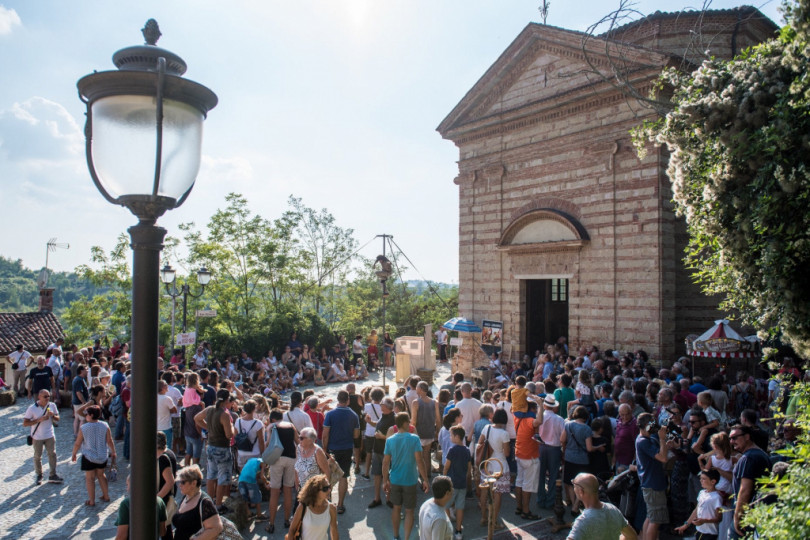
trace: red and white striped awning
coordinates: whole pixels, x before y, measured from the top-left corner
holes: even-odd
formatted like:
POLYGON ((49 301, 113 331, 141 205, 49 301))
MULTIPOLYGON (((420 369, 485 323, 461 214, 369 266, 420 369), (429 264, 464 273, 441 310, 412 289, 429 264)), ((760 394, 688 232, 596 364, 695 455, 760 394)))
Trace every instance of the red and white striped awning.
POLYGON ((757 352, 746 351, 732 352, 716 352, 704 351, 688 350, 687 353, 690 356, 720 358, 755 358, 761 355, 757 352))

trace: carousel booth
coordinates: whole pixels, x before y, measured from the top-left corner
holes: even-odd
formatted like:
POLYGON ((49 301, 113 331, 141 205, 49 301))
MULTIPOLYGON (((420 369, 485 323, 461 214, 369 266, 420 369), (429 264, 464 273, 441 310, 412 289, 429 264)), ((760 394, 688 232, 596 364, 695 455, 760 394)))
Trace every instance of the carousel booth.
POLYGON ((756 336, 743 337, 731 327, 728 320, 716 320, 714 326, 699 336, 689 335, 686 339, 687 354, 691 359, 691 373, 706 377, 723 370, 731 375, 744 369, 750 375, 754 374, 753 369, 761 357, 759 341, 756 336))

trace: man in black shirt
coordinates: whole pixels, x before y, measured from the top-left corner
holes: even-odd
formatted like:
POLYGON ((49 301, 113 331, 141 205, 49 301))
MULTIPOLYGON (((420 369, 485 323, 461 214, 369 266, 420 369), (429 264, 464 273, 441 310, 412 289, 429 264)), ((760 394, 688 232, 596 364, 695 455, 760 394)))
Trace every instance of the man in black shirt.
POLYGON ((758 420, 758 416, 755 410, 751 409, 744 409, 740 415, 740 424, 751 428, 751 438, 755 445, 767 453, 768 449, 769 438, 768 433, 757 425, 758 420))
POLYGON ((748 426, 736 425, 731 428, 729 438, 733 449, 742 454, 734 467, 732 475, 732 493, 734 504, 734 524, 729 533, 729 538, 741 538, 747 531, 742 528, 741 521, 748 506, 756 500, 757 494, 757 487, 756 483, 758 479, 770 473, 771 465, 768 455, 752 441, 752 429, 748 426))
MULTIPOLYGON (((382 466, 386 440, 388 430, 395 424, 394 403, 390 397, 386 396, 380 403, 382 414, 376 426, 375 438, 373 446, 373 450, 371 471, 374 481, 374 491, 375 497, 368 507, 373 508, 381 505, 382 466)), ((387 503, 390 508, 394 506, 389 500, 387 503)))
POLYGON ((36 367, 31 369, 27 377, 31 382, 29 390, 29 394, 33 397, 37 396, 42 389, 51 392, 55 385, 54 374, 51 368, 45 365, 46 362, 44 356, 38 356, 36 360, 36 367))

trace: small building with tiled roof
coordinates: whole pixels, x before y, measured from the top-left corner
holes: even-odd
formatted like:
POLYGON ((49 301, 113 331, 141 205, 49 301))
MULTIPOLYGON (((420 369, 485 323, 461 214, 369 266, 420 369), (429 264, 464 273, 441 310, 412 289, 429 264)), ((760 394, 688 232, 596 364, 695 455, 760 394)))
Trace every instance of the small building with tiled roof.
POLYGON ((52 289, 42 289, 40 293, 40 311, 24 313, 0 313, 0 374, 7 384, 11 384, 11 366, 12 362, 7 356, 16 349, 17 345, 23 345, 24 349, 33 355, 44 354, 49 346, 59 338, 64 336, 63 328, 58 318, 52 311, 52 289))

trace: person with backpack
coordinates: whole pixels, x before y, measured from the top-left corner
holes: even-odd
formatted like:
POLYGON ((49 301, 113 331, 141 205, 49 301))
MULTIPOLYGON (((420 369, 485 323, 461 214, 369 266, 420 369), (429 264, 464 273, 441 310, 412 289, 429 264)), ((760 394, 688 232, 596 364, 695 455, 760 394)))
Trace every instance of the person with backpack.
POLYGON ((237 449, 237 467, 240 471, 249 459, 261 456, 265 449, 264 424, 253 416, 258 404, 254 400, 249 399, 242 405, 242 416, 236 420, 234 425, 235 431, 235 445, 237 449))
POLYGON ((733 414, 735 418, 739 418, 742 412, 747 409, 756 409, 756 403, 753 385, 749 383, 747 372, 741 371, 737 373, 737 383, 732 387, 731 391, 730 408, 733 407, 733 414))

